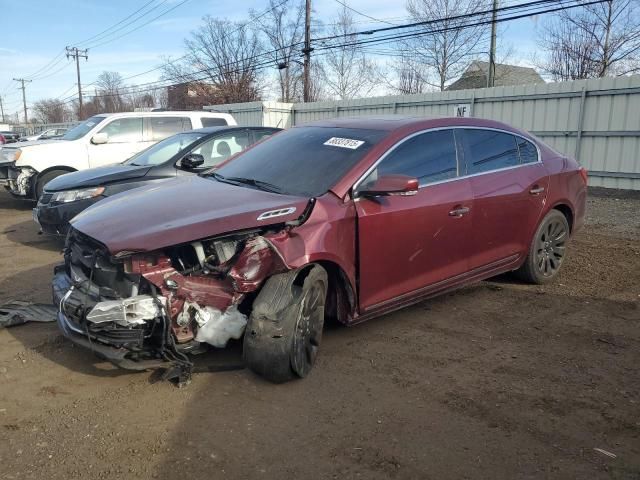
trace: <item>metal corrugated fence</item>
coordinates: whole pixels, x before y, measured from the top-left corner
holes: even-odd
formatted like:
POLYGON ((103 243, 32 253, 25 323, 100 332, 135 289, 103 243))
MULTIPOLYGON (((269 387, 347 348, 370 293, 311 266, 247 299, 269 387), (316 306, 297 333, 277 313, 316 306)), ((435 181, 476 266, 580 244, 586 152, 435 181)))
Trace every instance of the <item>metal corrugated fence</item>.
POLYGON ((590 185, 617 188, 640 190, 640 75, 623 77, 583 80, 578 81, 432 93, 413 95, 379 97, 344 101, 333 101, 296 104, 273 102, 257 102, 209 106, 205 109, 232 113, 240 125, 258 125, 278 127, 287 127, 325 118, 398 114, 426 116, 454 116, 459 106, 467 109, 471 116, 501 121, 531 132, 559 151, 577 158, 590 171, 590 185))

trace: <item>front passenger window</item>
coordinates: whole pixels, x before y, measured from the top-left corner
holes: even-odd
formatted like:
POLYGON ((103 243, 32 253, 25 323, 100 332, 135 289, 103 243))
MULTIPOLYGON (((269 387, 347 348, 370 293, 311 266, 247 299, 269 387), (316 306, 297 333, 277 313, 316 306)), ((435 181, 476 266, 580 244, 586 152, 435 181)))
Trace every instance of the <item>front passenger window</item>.
POLYGON ((108 133, 108 143, 120 143, 141 142, 142 138, 143 122, 141 117, 131 117, 129 118, 123 118, 114 120, 101 129, 99 133, 108 133))
POLYGON ((367 185, 383 175, 392 174, 400 174, 416 178, 421 185, 437 182, 456 177, 458 172, 455 139, 453 130, 449 129, 429 132, 420 134, 405 141, 392 151, 364 181, 362 185, 367 185))

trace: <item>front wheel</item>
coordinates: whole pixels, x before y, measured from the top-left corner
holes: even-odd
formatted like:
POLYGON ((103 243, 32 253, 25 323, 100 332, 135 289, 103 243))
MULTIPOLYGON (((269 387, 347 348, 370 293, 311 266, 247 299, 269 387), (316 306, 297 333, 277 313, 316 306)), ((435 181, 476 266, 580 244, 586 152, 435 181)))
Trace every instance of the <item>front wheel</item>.
POLYGON ((59 176, 69 173, 69 171, 65 170, 52 170, 38 177, 37 181, 35 185, 35 191, 33 192, 35 197, 34 200, 38 201, 42 195, 45 185, 50 181, 59 176))
POLYGON ((304 272, 294 271, 276 275, 269 279, 254 302, 252 312, 244 335, 243 355, 247 366, 256 373, 275 383, 281 383, 299 377, 306 377, 314 365, 322 336, 328 279, 326 271, 320 265, 314 265, 304 272))
POLYGON ((515 272, 518 277, 527 282, 535 284, 543 284, 552 281, 557 275, 564 260, 570 229, 567 219, 559 210, 551 210, 542 220, 535 233, 526 259, 523 265, 515 272))

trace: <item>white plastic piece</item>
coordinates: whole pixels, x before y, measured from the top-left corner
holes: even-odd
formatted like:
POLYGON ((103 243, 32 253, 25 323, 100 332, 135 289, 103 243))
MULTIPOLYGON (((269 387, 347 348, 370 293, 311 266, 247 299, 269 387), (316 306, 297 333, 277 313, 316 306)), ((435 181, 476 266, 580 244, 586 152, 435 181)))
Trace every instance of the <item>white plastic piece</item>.
MULTIPOLYGON (((125 326, 144 324, 147 320, 152 320, 161 314, 160 310, 154 298, 148 295, 140 295, 120 300, 106 301, 97 303, 91 311, 87 315, 87 320, 97 324, 101 323, 112 322, 125 326)), ((163 305, 165 300, 162 296, 157 298, 163 305)))
POLYGON ((200 265, 203 266, 204 264, 205 259, 205 255, 203 245, 201 242, 195 242, 191 243, 194 249, 200 265))
POLYGON ((198 330, 196 337, 196 341, 206 343, 218 348, 223 348, 231 338, 236 339, 240 339, 244 332, 247 322, 247 317, 240 312, 235 305, 231 306, 224 313, 212 307, 200 307, 192 304, 196 309, 196 322, 206 321, 198 330), (197 317, 200 316, 200 321, 197 317))

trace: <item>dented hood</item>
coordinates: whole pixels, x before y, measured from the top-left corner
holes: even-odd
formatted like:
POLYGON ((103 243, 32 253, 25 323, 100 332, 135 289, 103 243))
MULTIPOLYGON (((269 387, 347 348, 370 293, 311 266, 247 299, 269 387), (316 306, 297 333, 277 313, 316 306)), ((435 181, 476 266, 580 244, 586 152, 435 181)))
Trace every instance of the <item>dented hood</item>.
POLYGON ((310 199, 303 197, 277 194, 258 190, 253 188, 222 183, 208 177, 190 176, 166 181, 160 184, 136 189, 108 198, 83 211, 70 222, 74 228, 104 244, 113 255, 123 251, 149 251, 226 233, 294 220, 302 214, 310 199), (291 210, 284 215, 272 216, 264 220, 258 220, 259 215, 279 209, 291 210))

